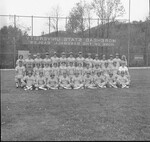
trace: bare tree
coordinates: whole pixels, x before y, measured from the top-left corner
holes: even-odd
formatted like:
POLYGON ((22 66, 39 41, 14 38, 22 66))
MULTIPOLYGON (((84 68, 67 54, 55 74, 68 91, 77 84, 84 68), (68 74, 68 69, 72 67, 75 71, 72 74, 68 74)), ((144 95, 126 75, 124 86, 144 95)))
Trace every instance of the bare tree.
POLYGON ((55 5, 57 6, 52 7, 51 11, 48 15, 50 18, 48 24, 50 27, 51 28, 55 31, 56 31, 56 34, 58 34, 58 29, 59 17, 60 17, 62 13, 61 14, 61 9, 59 5, 55 5))
MULTIPOLYGON (((96 14, 100 20, 102 25, 102 26, 106 23, 108 23, 108 25, 107 29, 109 28, 109 22, 114 21, 115 21, 116 18, 123 16, 123 15, 125 12, 125 10, 120 0, 93 0, 92 5, 93 9, 95 10, 96 14)), ((104 36, 103 33, 105 31, 102 31, 102 36, 104 36)))

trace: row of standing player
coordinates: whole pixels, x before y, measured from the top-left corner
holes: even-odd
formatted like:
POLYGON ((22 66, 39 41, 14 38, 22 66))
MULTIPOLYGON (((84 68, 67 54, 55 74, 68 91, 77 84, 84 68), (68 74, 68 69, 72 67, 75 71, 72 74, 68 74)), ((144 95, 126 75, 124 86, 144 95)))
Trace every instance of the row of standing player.
POLYGON ((91 57, 91 53, 88 53, 88 57, 86 58, 85 59, 82 55, 82 52, 79 52, 79 56, 76 58, 74 57, 72 52, 71 52, 69 57, 67 58, 64 52, 62 52, 62 56, 60 57, 61 58, 57 57, 56 52, 54 52, 54 56, 53 56, 50 58, 48 53, 46 53, 46 57, 43 59, 41 58, 39 53, 37 53, 37 57, 34 59, 32 58, 30 53, 29 52, 28 58, 24 60, 22 55, 18 57, 20 58, 16 61, 16 65, 18 65, 18 62, 21 60, 26 68, 27 69, 35 67, 38 63, 42 67, 46 66, 44 65, 48 63, 51 68, 56 62, 57 66, 61 66, 64 62, 66 66, 70 66, 69 65, 71 61, 73 64, 73 66, 78 66, 79 63, 81 63, 83 67, 84 66, 88 63, 90 63, 90 67, 94 67, 95 64, 99 64, 102 69, 103 67, 106 62, 110 65, 112 65, 113 62, 116 62, 118 68, 120 66, 121 62, 121 60, 125 61, 126 67, 127 65, 127 61, 125 56, 123 55, 121 59, 120 60, 119 55, 120 54, 116 53, 116 57, 114 59, 112 54, 110 55, 110 59, 106 60, 106 59, 105 55, 103 55, 101 60, 99 59, 98 54, 95 55, 95 59, 92 59, 91 57))
MULTIPOLYGON (((130 81, 130 77, 128 71, 128 69, 126 75, 123 75, 126 72, 125 70, 119 70, 122 69, 126 69, 127 67, 125 66, 126 62, 122 62, 122 66, 118 68, 116 65, 116 61, 113 61, 113 66, 115 68, 108 68, 107 69, 108 65, 106 61, 104 65, 106 67, 103 71, 103 68, 99 68, 99 62, 97 62, 95 63, 93 69, 92 67, 90 63, 91 62, 85 62, 86 64, 86 68, 85 66, 84 70, 81 63, 79 63, 79 68, 77 67, 73 67, 73 62, 70 62, 69 67, 65 68, 66 66, 65 62, 62 62, 62 63, 59 69, 57 68, 57 64, 55 61, 54 66, 54 72, 52 72, 50 73, 49 63, 47 61, 44 65, 44 66, 43 70, 40 66, 40 63, 36 63, 34 69, 33 67, 34 74, 34 78, 32 75, 32 70, 28 70, 31 74, 28 76, 21 75, 21 72, 19 76, 18 74, 17 67, 21 68, 20 67, 20 65, 16 67, 16 82, 18 85, 18 79, 21 80, 23 86, 23 83, 25 86, 25 82, 22 80, 26 80, 30 78, 36 81, 32 81, 30 82, 35 82, 31 85, 35 84, 35 85, 36 87, 36 89, 40 87, 41 89, 41 86, 36 85, 36 84, 40 84, 39 83, 34 83, 38 81, 36 80, 40 80, 39 76, 42 74, 43 80, 43 85, 45 86, 46 85, 48 80, 54 82, 51 80, 53 80, 53 76, 55 76, 54 78, 57 78, 57 79, 54 79, 56 82, 54 83, 58 84, 54 87, 48 85, 47 88, 64 88, 78 88, 82 87, 87 88, 92 88, 97 86, 97 83, 93 83, 98 79, 95 80, 94 78, 99 78, 100 80, 99 79, 100 83, 102 80, 100 79, 104 78, 103 79, 104 86, 99 84, 98 86, 100 87, 101 86, 102 88, 108 86, 114 87, 116 88, 120 81, 117 80, 120 79, 118 70, 125 78, 124 81, 126 85, 121 85, 124 89, 124 87, 128 87, 130 81), (71 87, 64 87, 57 82, 58 76, 60 76, 59 82, 61 82, 61 75, 64 80, 63 75, 65 78, 65 74, 69 76, 70 80, 70 81, 68 80, 68 85, 71 87), (74 85, 69 83, 71 80, 72 84, 73 83, 75 78, 81 79, 77 81, 81 82, 75 87, 75 83, 74 85), (91 79, 90 84, 88 82, 88 87, 86 84, 86 78, 87 80, 91 79), (113 86, 112 84, 110 80, 114 80, 113 81, 113 86), (38 74, 35 73, 38 72, 38 74), (91 76, 90 77, 90 78, 87 77, 91 76), (44 77, 43 75, 44 72, 44 77)), ((26 89, 32 87, 27 85, 26 88, 26 89)), ((23 68, 25 72, 25 66, 24 68, 21 64, 22 70, 23 68)), ((22 64, 21 61, 20 59, 19 63, 22 64)))

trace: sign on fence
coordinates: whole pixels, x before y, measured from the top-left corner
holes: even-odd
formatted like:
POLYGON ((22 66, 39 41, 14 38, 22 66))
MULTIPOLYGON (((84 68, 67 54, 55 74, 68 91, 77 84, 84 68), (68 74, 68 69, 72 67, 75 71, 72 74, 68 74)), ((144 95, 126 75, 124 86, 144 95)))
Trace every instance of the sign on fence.
POLYGON ((28 57, 29 51, 23 50, 18 50, 18 57, 21 55, 23 55, 23 59, 29 58, 28 57))
POLYGON ((134 55, 134 59, 137 60, 143 60, 143 58, 144 60, 143 55, 134 55))
POLYGON ((63 37, 49 37, 35 36, 31 37, 33 36, 28 36, 27 38, 23 40, 23 44, 40 45, 68 45, 85 46, 115 46, 116 44, 116 40, 114 39, 106 39, 90 38, 79 38, 63 37))

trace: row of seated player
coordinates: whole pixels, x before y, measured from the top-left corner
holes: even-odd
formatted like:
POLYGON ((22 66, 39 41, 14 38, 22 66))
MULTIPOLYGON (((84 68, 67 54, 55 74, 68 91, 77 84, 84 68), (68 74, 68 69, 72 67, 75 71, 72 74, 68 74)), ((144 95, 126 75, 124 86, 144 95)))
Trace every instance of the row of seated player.
POLYGON ((41 70, 29 70, 27 75, 25 72, 25 68, 22 63, 22 61, 19 61, 19 66, 16 67, 16 75, 15 77, 16 87, 25 87, 25 90, 32 89, 34 88, 39 89, 43 88, 45 90, 50 89, 63 88, 67 89, 86 88, 93 88, 102 87, 100 88, 112 87, 116 88, 120 86, 124 88, 124 87, 128 88, 130 83, 130 76, 128 70, 129 69, 125 66, 125 62, 122 62, 121 68, 120 66, 119 69, 112 68, 114 69, 107 69, 105 68, 104 70, 99 68, 98 64, 96 64, 95 68, 90 68, 89 64, 86 64, 86 68, 81 67, 71 68, 61 68, 53 67, 51 71, 48 69, 51 69, 47 67, 43 68, 45 69, 39 68, 41 70))
POLYGON ((44 59, 41 58, 39 53, 37 53, 37 56, 34 60, 31 56, 31 54, 29 54, 27 59, 24 60, 22 55, 18 57, 20 58, 16 61, 16 65, 18 65, 19 61, 22 61, 26 68, 32 68, 36 66, 36 64, 41 64, 39 65, 43 67, 46 65, 44 64, 49 64, 50 67, 52 67, 56 62, 57 66, 61 66, 64 62, 66 65, 66 66, 70 66, 68 65, 72 62, 74 66, 78 66, 79 63, 81 63, 84 67, 87 62, 91 64, 92 68, 94 65, 94 64, 98 64, 97 63, 101 65, 101 66, 105 66, 103 65, 107 62, 110 66, 113 62, 116 62, 117 66, 119 67, 122 60, 126 62, 125 64, 127 65, 127 61, 125 56, 123 55, 121 59, 120 60, 119 55, 120 54, 116 53, 116 57, 114 59, 111 53, 110 58, 111 59, 106 60, 106 58, 104 54, 101 60, 100 60, 98 56, 98 54, 96 54, 94 59, 92 58, 91 57, 91 53, 88 53, 88 57, 86 58, 85 59, 82 55, 82 52, 79 52, 79 56, 76 58, 75 59, 72 52, 71 52, 69 57, 66 58, 66 56, 64 52, 62 52, 62 56, 60 57, 61 58, 57 57, 56 52, 54 52, 54 56, 53 56, 50 58, 48 53, 47 52, 44 59))

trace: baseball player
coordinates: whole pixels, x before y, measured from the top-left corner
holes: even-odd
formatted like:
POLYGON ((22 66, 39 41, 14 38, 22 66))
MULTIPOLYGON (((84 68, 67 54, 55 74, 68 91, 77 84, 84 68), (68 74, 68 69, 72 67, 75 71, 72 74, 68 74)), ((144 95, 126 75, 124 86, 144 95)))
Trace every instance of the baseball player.
POLYGON ((89 73, 91 72, 87 72, 84 77, 84 88, 95 89, 95 86, 93 76, 89 73))
POLYGON ((125 72, 123 71, 121 71, 120 74, 117 79, 117 86, 120 88, 129 88, 129 85, 130 83, 127 77, 126 75, 125 77, 125 72))
POLYGON ((49 79, 50 74, 52 71, 51 67, 50 67, 48 62, 46 62, 44 67, 43 70, 43 74, 47 82, 48 77, 49 79))
POLYGON ((43 72, 41 72, 39 73, 39 77, 37 77, 35 81, 36 81, 35 84, 36 91, 37 90, 48 90, 44 87, 46 87, 46 79, 43 74, 43 72))
POLYGON ((113 71, 112 73, 110 70, 109 75, 107 78, 107 85, 105 85, 109 88, 117 88, 116 83, 117 85, 116 77, 113 73, 113 71))
POLYGON ((106 61, 106 56, 104 55, 103 54, 101 62, 101 65, 102 71, 105 67, 105 63, 107 60, 106 61))
POLYGON ((106 88, 106 84, 107 84, 106 78, 103 73, 102 71, 100 71, 96 72, 96 74, 94 76, 94 83, 97 88, 106 88))
POLYGON ((121 60, 122 61, 126 62, 125 63, 125 66, 129 65, 127 64, 127 60, 125 55, 122 55, 121 60))
POLYGON ((80 62, 79 61, 78 66, 75 67, 75 71, 79 73, 80 76, 83 76, 84 74, 83 64, 80 62))
POLYGON ((18 64, 15 69, 15 78, 16 88, 21 87, 22 87, 22 82, 21 81, 25 75, 25 66, 24 68, 23 63, 21 59, 20 61, 19 59, 18 64))
POLYGON ((80 63, 81 66, 82 65, 83 68, 84 59, 85 60, 83 56, 82 57, 82 52, 79 52, 78 56, 79 55, 76 59, 75 61, 76 61, 78 67, 80 63))
POLYGON ((49 89, 58 89, 59 85, 58 77, 55 75, 56 74, 52 72, 47 80, 46 87, 49 89))
POLYGON ((71 81, 69 77, 67 76, 67 72, 63 72, 63 74, 64 75, 60 76, 59 83, 59 88, 62 89, 72 89, 71 85, 71 81))
POLYGON ((64 62, 62 62, 60 67, 59 68, 59 76, 62 76, 64 72, 68 72, 67 71, 66 63, 64 62))
POLYGON ((55 62, 56 63, 58 68, 59 62, 59 56, 58 58, 55 51, 54 54, 51 58, 52 68, 55 62))
POLYGON ((126 77, 127 77, 130 83, 130 76, 128 68, 126 65, 126 61, 121 61, 121 66, 119 68, 120 73, 122 70, 124 72, 126 77))
POLYGON ((74 75, 75 70, 74 63, 72 62, 70 62, 68 67, 67 68, 67 72, 70 78, 71 80, 74 75))
POLYGON ((62 55, 59 60, 60 64, 61 67, 63 63, 64 65, 65 63, 65 67, 67 64, 67 60, 65 52, 62 52, 62 55))
POLYGON ((22 62, 24 66, 24 62, 23 55, 19 55, 19 57, 16 62, 16 66, 17 66, 19 65, 19 61, 23 61, 22 62))
POLYGON ((71 82, 73 90, 74 89, 79 89, 83 87, 83 79, 81 75, 80 76, 79 72, 76 72, 75 70, 74 75, 72 78, 72 82, 71 82))
POLYGON ((40 64, 41 68, 43 64, 43 60, 40 56, 40 53, 37 53, 37 56, 34 60, 34 64, 37 65, 35 64, 40 64))
POLYGON ((110 54, 110 59, 108 59, 108 63, 109 69, 112 69, 113 67, 113 63, 114 59, 113 61, 113 56, 114 55, 110 54))
POLYGON ((103 71, 105 76, 107 77, 105 78, 108 78, 110 70, 109 66, 107 65, 109 65, 107 60, 106 62, 105 60, 104 68, 103 66, 102 72, 103 71))
POLYGON ((33 90, 34 88, 35 82, 35 78, 32 74, 32 71, 28 71, 28 75, 24 76, 24 78, 22 80, 22 87, 24 87, 24 90, 33 90))
POLYGON ((111 71, 112 71, 115 76, 119 70, 118 65, 117 67, 117 62, 115 61, 113 61, 113 67, 112 65, 111 71))
POLYGON ((70 52, 70 55, 67 59, 67 65, 70 66, 70 64, 74 64, 72 65, 75 66, 75 57, 74 59, 73 54, 74 53, 70 52))
POLYGON ((59 65, 55 62, 54 61, 52 68, 51 67, 51 72, 55 74, 56 77, 59 77, 59 67, 56 65, 59 65))
POLYGON ((118 68, 119 68, 121 64, 121 58, 120 60, 119 55, 120 54, 116 53, 116 57, 112 60, 115 62, 116 62, 117 69, 118 68))
POLYGON ((46 52, 45 57, 42 62, 43 64, 43 66, 44 68, 47 63, 50 67, 51 65, 51 59, 49 58, 49 54, 50 53, 46 52))
POLYGON ((90 69, 90 64, 91 63, 87 62, 83 72, 83 76, 85 76, 88 72, 90 75, 91 76, 93 71, 91 67, 90 69))
POLYGON ((26 58, 25 60, 24 64, 25 62, 26 73, 27 75, 28 71, 29 71, 33 72, 34 62, 34 61, 31 57, 31 53, 29 53, 28 56, 27 60, 26 58))
POLYGON ((91 57, 91 53, 88 53, 88 56, 85 60, 85 64, 89 64, 90 66, 91 69, 93 65, 93 59, 91 57))
POLYGON ((40 74, 38 73, 43 71, 43 69, 40 65, 40 63, 37 63, 33 69, 33 74, 36 79, 39 75, 40 74))

